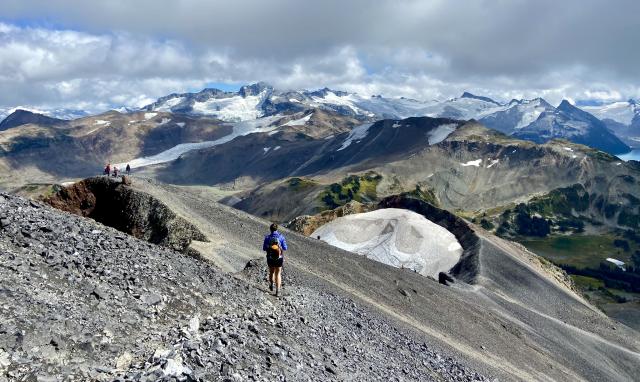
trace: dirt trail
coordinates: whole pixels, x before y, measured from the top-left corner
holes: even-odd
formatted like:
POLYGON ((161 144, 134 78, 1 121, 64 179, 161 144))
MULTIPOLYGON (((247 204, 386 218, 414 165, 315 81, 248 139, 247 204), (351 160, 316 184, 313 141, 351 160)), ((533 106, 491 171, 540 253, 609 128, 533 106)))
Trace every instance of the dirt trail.
MULTIPOLYGON (((207 208, 194 208, 194 203, 202 202, 199 198, 179 187, 166 185, 154 184, 147 180, 136 180, 134 186, 138 189, 148 193, 162 201, 179 216, 192 223, 204 234, 208 241, 192 241, 190 248, 197 251, 201 256, 215 265, 223 271, 231 273, 241 271, 249 260, 261 257, 262 253, 256 243, 255 251, 244 247, 238 250, 238 244, 243 242, 241 232, 235 232, 221 229, 211 221, 213 214, 207 214, 207 208)), ((238 229, 242 228, 241 224, 238 229)))

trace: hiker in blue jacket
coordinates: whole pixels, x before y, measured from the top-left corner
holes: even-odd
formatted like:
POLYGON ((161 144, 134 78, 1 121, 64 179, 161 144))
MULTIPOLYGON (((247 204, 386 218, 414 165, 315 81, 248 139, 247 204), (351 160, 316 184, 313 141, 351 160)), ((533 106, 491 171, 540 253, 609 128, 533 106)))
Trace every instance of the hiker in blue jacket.
POLYGON ((274 281, 276 286, 275 296, 278 296, 281 285, 281 274, 284 258, 283 254, 287 247, 285 237, 277 231, 278 227, 274 222, 270 227, 271 233, 264 238, 263 249, 266 252, 267 264, 269 268, 269 274, 270 290, 273 291, 274 281))

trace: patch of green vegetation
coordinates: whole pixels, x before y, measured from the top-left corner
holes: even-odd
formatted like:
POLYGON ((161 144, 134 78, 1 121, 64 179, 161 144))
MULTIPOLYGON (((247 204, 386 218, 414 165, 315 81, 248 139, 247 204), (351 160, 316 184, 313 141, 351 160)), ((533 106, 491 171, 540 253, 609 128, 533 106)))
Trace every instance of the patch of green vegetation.
POLYGON ((494 229, 495 227, 495 225, 486 219, 484 218, 483 217, 480 221, 480 224, 483 229, 490 231, 494 229))
POLYGON ((319 199, 327 209, 333 209, 343 205, 353 200, 364 203, 374 201, 377 197, 377 187, 383 177, 375 172, 369 172, 363 175, 352 175, 347 177, 340 182, 332 184, 326 187, 324 191, 319 194, 319 199))
POLYGON ((586 211, 589 207, 590 195, 581 184, 575 184, 565 188, 559 188, 554 190, 543 196, 533 198, 528 204, 529 211, 537 212, 544 216, 548 216, 556 214, 571 214, 573 210, 580 212, 586 211))
POLYGON ((416 185, 415 189, 411 191, 405 192, 400 195, 407 196, 416 198, 435 206, 439 206, 439 202, 433 190, 429 189, 424 189, 420 185, 416 185))
POLYGON ((609 162, 613 162, 618 160, 616 157, 610 154, 597 150, 592 150, 587 153, 587 155, 597 160, 599 160, 609 162))
POLYGON ((602 196, 590 195, 581 184, 575 184, 571 186, 556 189, 544 195, 532 198, 528 203, 521 203, 512 208, 504 210, 500 216, 494 216, 493 224, 499 226, 497 234, 503 236, 516 235, 538 237, 544 237, 555 232, 565 233, 569 232, 578 233, 583 233, 586 223, 593 223, 591 218, 586 216, 593 198, 603 201, 602 196))
POLYGON ((608 235, 583 235, 561 236, 554 236, 542 239, 533 239, 517 240, 530 250, 548 259, 557 264, 564 265, 569 265, 578 268, 598 268, 601 262, 606 260, 609 256, 625 262, 629 262, 631 255, 629 253, 639 247, 637 243, 630 243, 631 248, 627 251, 622 248, 616 246, 615 241, 617 240, 616 236, 607 234, 608 235))
POLYGON ((318 185, 318 183, 312 180, 304 178, 294 177, 289 179, 288 178, 287 183, 288 187, 295 191, 300 191, 309 189, 314 187, 318 185))
POLYGON ((594 291, 604 287, 604 281, 592 277, 577 275, 571 275, 571 277, 578 288, 583 291, 594 291))

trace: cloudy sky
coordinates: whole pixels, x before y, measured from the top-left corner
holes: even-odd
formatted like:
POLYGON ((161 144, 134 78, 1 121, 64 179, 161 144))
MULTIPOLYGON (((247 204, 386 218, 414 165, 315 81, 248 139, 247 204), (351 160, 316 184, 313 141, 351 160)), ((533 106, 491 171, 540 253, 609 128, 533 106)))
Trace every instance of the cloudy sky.
POLYGON ((638 48, 640 0, 565 0, 425 0, 421 1, 383 0, 328 0, 316 1, 292 0, 108 0, 1 0, 0 23, 0 109, 21 106, 48 108, 66 107, 100 111, 116 105, 141 106, 158 97, 174 92, 196 91, 208 86, 231 89, 262 79, 282 89, 329 87, 368 95, 405 96, 421 99, 444 99, 460 95, 464 90, 502 100, 543 96, 553 104, 565 97, 575 102, 623 100, 640 97, 640 52, 638 48))

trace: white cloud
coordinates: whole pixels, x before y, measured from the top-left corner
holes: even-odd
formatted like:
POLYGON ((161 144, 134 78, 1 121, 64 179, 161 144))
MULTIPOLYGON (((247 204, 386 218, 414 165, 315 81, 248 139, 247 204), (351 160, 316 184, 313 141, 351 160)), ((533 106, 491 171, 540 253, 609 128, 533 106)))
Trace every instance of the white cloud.
POLYGON ((84 107, 94 111, 114 105, 139 106, 167 93, 197 90, 209 83, 246 83, 263 80, 285 89, 329 87, 368 95, 403 96, 419 99, 445 99, 469 91, 499 99, 544 97, 555 104, 564 98, 610 100, 640 97, 640 79, 636 76, 640 52, 635 47, 640 28, 635 15, 640 12, 640 1, 623 0, 613 3, 594 0, 567 0, 559 3, 548 0, 535 2, 509 1, 452 3, 444 0, 425 1, 403 1, 381 0, 374 5, 364 0, 343 1, 333 0, 301 4, 292 0, 222 2, 215 0, 188 0, 158 4, 155 0, 126 1, 122 0, 37 2, 26 0, 3 0, 4 23, 0 22, 0 108, 22 105, 49 107, 84 107))

